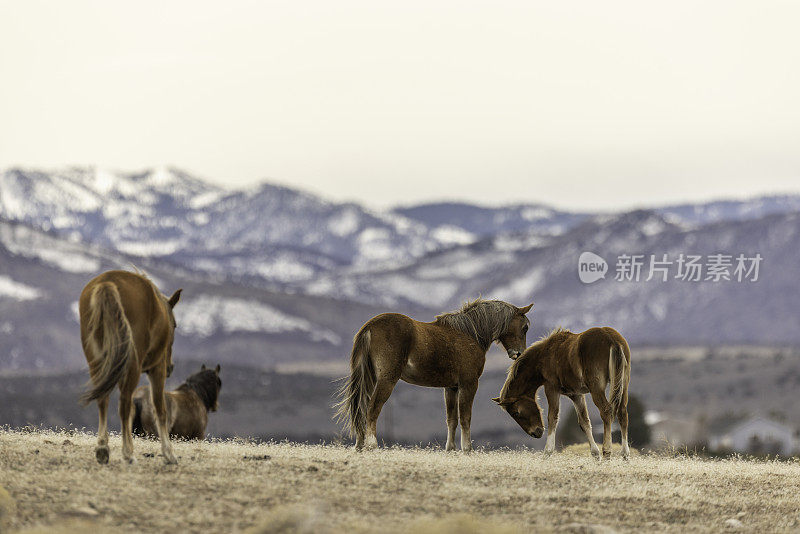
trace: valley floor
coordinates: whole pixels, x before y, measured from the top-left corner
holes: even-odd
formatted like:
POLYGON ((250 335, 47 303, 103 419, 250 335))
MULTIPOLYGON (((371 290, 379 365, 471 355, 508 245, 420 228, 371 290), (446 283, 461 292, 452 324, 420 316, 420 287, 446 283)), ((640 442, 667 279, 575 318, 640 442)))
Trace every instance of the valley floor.
POLYGON ((761 532, 796 531, 800 526, 800 463, 794 462, 701 459, 636 454, 628 463, 615 456, 610 461, 595 462, 584 447, 572 447, 547 459, 528 450, 502 450, 465 455, 434 449, 393 448, 361 453, 339 446, 314 446, 283 443, 257 445, 241 441, 175 443, 179 466, 162 466, 157 442, 135 439, 136 464, 122 464, 119 436, 111 436, 112 463, 102 467, 94 460, 94 436, 70 432, 23 432, 0 430, 0 531, 5 532, 313 532, 528 532, 696 531, 715 532, 739 527, 761 532))

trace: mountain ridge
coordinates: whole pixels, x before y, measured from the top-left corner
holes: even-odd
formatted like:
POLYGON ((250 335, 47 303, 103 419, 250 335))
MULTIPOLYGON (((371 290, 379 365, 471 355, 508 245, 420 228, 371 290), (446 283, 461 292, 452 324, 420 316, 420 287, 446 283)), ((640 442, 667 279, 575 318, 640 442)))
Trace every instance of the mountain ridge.
POLYGON ((0 365, 9 368, 75 366, 81 362, 73 307, 82 286, 96 273, 109 268, 144 267, 166 292, 187 285, 183 332, 179 327, 178 348, 198 356, 250 364, 337 358, 348 351, 349 338, 367 318, 382 311, 398 311, 427 319, 480 295, 523 305, 534 301, 534 332, 560 324, 577 330, 599 324, 614 325, 636 344, 699 344, 740 343, 800 345, 800 322, 794 306, 796 282, 792 278, 800 261, 800 196, 763 197, 751 200, 598 214, 563 212, 537 204, 481 209, 473 220, 469 203, 449 203, 455 212, 431 208, 401 213, 374 211, 354 203, 333 203, 290 187, 266 184, 236 192, 205 184, 179 170, 144 171, 120 177, 84 167, 51 174, 34 171, 8 170, 0 173, 0 347, 0 365), (758 283, 733 282, 617 281, 612 274, 622 253, 676 257, 681 253, 708 256, 719 253, 764 256, 758 283), (581 284, 577 274, 578 256, 588 250, 608 260, 609 275, 593 284, 581 284))

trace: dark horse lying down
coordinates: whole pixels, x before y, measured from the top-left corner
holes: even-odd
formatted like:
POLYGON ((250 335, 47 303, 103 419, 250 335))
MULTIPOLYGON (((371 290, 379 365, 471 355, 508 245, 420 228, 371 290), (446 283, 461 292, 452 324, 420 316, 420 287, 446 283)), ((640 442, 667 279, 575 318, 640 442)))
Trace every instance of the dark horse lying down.
POLYGON ((586 435, 593 455, 598 458, 600 453, 593 437, 584 394, 590 393, 604 424, 603 457, 611 455, 611 426, 615 415, 620 425, 623 458, 629 457, 627 404, 630 375, 630 349, 626 340, 612 327, 590 328, 579 335, 559 328, 529 347, 512 365, 499 397, 492 399, 509 413, 525 432, 537 438, 542 435, 542 417, 536 394, 539 387, 543 385, 548 403, 548 434, 544 454, 551 455, 555 446, 555 432, 558 421, 560 395, 566 395, 572 400, 582 429, 586 435), (610 399, 606 399, 605 390, 610 383, 610 399))
MULTIPOLYGON (((219 375, 220 369, 218 364, 215 369, 208 369, 203 365, 200 371, 189 376, 183 384, 173 391, 166 391, 167 425, 170 436, 185 439, 204 439, 208 420, 208 412, 218 410, 218 397, 221 386, 219 375)), ((143 435, 157 436, 156 419, 149 386, 140 386, 134 393, 133 399, 134 405, 133 434, 143 435)))
POLYGON ((457 423, 461 423, 461 447, 463 451, 471 450, 470 428, 472 404, 484 366, 486 353, 492 342, 499 342, 513 359, 526 347, 526 335, 530 322, 525 315, 534 304, 519 308, 503 301, 479 299, 465 305, 457 311, 440 315, 432 322, 420 322, 401 314, 387 313, 372 318, 356 334, 350 360, 351 373, 339 393, 336 418, 345 424, 356 437, 356 448, 372 448, 377 446, 376 430, 378 415, 399 379, 415 385, 444 388, 448 433, 446 450, 455 449, 454 438, 457 423))

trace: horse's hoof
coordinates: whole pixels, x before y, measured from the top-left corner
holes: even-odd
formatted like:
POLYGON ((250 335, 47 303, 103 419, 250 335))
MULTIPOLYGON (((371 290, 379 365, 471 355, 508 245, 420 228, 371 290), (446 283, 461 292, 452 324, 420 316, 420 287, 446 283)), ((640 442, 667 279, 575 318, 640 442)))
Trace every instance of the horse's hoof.
POLYGON ((108 464, 109 460, 109 451, 108 447, 96 447, 96 458, 99 464, 108 464))
POLYGON ((592 450, 591 453, 592 457, 597 460, 600 461, 601 459, 601 455, 599 450, 592 450))
POLYGON ((611 453, 609 450, 608 452, 604 451, 603 452, 603 459, 607 460, 611 458, 611 453))
POLYGON ((469 454, 473 452, 473 448, 471 447, 463 449, 462 448, 462 452, 466 454, 469 454))
POLYGON ((129 464, 130 465, 136 464, 136 458, 132 456, 128 457, 126 457, 124 458, 125 462, 129 464))
POLYGON ((175 455, 172 455, 168 456, 164 456, 164 464, 167 465, 177 465, 177 459, 173 456, 175 455))
POLYGON ((544 458, 548 458, 552 455, 554 451, 553 451, 543 450, 544 458))

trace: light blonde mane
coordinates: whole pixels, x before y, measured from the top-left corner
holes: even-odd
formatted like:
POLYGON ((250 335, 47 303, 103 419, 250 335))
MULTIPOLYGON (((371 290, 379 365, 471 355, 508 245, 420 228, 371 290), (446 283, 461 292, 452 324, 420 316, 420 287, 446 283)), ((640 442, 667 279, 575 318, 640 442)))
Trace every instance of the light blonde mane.
POLYGON ((519 311, 516 307, 506 302, 498 300, 486 300, 479 298, 470 302, 466 302, 459 310, 436 316, 436 323, 451 327, 472 336, 480 345, 485 350, 507 330, 512 320, 519 311))

